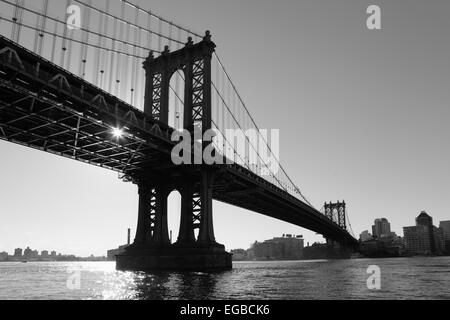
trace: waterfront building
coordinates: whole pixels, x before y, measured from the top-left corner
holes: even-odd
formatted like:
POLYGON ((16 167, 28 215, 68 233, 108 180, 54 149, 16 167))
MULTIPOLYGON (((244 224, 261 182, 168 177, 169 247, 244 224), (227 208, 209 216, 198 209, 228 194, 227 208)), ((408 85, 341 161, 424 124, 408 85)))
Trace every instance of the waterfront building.
POLYGON ((372 231, 373 237, 378 238, 384 237, 386 236, 390 236, 391 232, 391 229, 390 224, 386 218, 377 218, 379 219, 375 219, 374 224, 372 227, 372 231))
POLYGON ((421 225, 422 226, 412 226, 403 228, 404 232, 404 236, 405 246, 408 252, 415 254, 431 254, 432 252, 429 233, 429 228, 421 225))
POLYGON ((263 243, 255 242, 249 250, 248 253, 249 258, 257 260, 261 259, 274 260, 295 260, 302 259, 303 255, 304 241, 303 236, 299 235, 298 236, 294 236, 290 234, 286 234, 281 237, 276 237, 272 239, 261 242, 263 243))
POLYGON ((436 228, 433 224, 432 217, 428 215, 425 211, 422 211, 416 219, 416 226, 404 227, 404 240, 407 251, 413 254, 424 254, 422 255, 438 254, 442 253, 444 249, 444 234, 442 228, 436 228))
POLYGON ((373 237, 371 233, 370 234, 368 230, 363 231, 360 235, 360 241, 363 242, 368 241, 373 239, 373 237))
POLYGON ((20 248, 16 248, 14 252, 14 257, 17 258, 21 258, 22 256, 23 250, 20 248))
POLYGON ((232 251, 231 249, 232 259, 235 261, 242 261, 247 260, 248 256, 247 254, 247 250, 241 249, 233 249, 232 251))
POLYGON ((439 227, 442 231, 443 232, 444 244, 444 251, 446 254, 450 254, 450 221, 441 221, 439 227))
POLYGON ((4 261, 8 260, 8 253, 6 252, 0 252, 0 261, 4 261))
POLYGON ((26 259, 30 259, 32 255, 32 251, 33 252, 28 246, 24 251, 23 258, 26 259))
POLYGON ((436 245, 434 237, 433 221, 432 217, 428 215, 425 211, 422 211, 416 219, 416 225, 418 226, 420 225, 428 227, 428 235, 430 239, 429 241, 430 245, 430 249, 432 253, 436 253, 436 245))

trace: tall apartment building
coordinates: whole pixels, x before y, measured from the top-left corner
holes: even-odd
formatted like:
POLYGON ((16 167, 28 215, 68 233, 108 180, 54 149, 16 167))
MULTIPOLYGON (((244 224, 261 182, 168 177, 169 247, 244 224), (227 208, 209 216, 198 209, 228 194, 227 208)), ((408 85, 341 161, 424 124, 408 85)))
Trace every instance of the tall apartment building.
POLYGON ((386 237, 391 235, 391 229, 390 224, 386 218, 377 218, 379 219, 375 219, 374 224, 372 227, 372 233, 375 238, 379 238, 386 237))
POLYGON ((422 254, 426 255, 433 254, 440 254, 445 250, 443 229, 434 227, 432 217, 428 215, 425 211, 422 211, 416 219, 416 226, 404 227, 404 240, 407 251, 414 254, 422 254))
POLYGON ((441 221, 439 227, 442 231, 443 233, 445 252, 448 254, 450 254, 450 221, 441 221))

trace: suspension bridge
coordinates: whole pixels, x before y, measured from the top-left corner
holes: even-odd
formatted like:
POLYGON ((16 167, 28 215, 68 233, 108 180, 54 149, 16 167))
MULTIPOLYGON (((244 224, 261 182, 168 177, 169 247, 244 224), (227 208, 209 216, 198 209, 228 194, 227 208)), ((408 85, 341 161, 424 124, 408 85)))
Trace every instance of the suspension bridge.
POLYGON ((225 269, 231 267, 231 257, 215 239, 213 221, 213 199, 297 225, 321 234, 327 239, 349 246, 357 245, 346 213, 345 202, 329 203, 317 211, 289 176, 246 106, 217 52, 210 33, 200 34, 162 17, 127 0, 94 1, 16 0, 1 0, 0 73, 0 139, 118 172, 120 179, 137 184, 139 192, 138 219, 135 240, 125 253, 117 257, 117 268, 136 270, 181 268, 196 269, 225 269), (244 147, 239 148, 229 139, 213 139, 208 143, 202 143, 202 148, 213 146, 214 153, 228 160, 224 164, 174 165, 171 155, 176 143, 172 138, 173 133, 185 128, 192 135, 197 127, 203 133, 212 128, 227 138, 226 130, 253 131, 258 133, 257 140, 244 135, 244 147), (181 221, 177 240, 173 245, 169 239, 167 221, 167 197, 174 189, 181 193, 181 221), (80 26, 68 25, 68 17, 72 14, 68 8, 79 8, 80 26), (276 162, 277 171, 269 162, 276 162))

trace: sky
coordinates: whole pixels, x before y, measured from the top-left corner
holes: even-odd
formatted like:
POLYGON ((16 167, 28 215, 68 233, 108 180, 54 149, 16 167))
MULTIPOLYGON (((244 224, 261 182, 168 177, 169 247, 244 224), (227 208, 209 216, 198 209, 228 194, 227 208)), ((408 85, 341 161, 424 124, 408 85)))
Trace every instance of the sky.
MULTIPOLYGON (((261 128, 280 129, 280 160, 291 177, 314 206, 319 208, 326 202, 345 199, 352 228, 357 235, 364 230, 370 230, 375 218, 385 217, 390 221, 392 230, 403 236, 402 227, 412 225, 420 210, 426 210, 433 218, 436 226, 441 220, 450 220, 450 211, 447 204, 450 190, 450 152, 448 146, 450 134, 450 25, 448 1, 314 0, 227 0, 145 0, 135 2, 195 31, 211 30, 219 54, 251 113, 261 128), (366 9, 372 3, 381 7, 381 30, 368 30, 366 26, 366 9)), ((133 238, 137 219, 137 187, 119 180, 116 173, 5 142, 0 141, 0 251, 12 252, 16 247, 30 247, 80 255, 106 255, 106 250, 126 243, 126 228, 132 228, 133 238)), ((247 248, 256 240, 260 241, 287 233, 304 235, 306 242, 323 241, 322 237, 299 227, 251 212, 214 202, 214 222, 217 241, 224 244, 228 250, 235 248, 247 248)), ((179 200, 174 194, 169 205, 169 225, 176 238, 179 215, 179 200)))

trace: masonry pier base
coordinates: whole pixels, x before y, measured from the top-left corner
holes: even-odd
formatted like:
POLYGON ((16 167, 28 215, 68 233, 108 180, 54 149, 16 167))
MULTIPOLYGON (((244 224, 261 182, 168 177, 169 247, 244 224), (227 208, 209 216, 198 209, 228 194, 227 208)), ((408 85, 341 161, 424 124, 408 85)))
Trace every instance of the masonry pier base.
POLYGON ((116 269, 124 271, 155 271, 159 270, 186 271, 222 271, 232 269, 232 255, 226 252, 223 246, 217 245, 206 247, 195 246, 189 247, 185 247, 174 245, 173 246, 162 248, 133 248, 132 246, 124 253, 116 257, 116 269))

